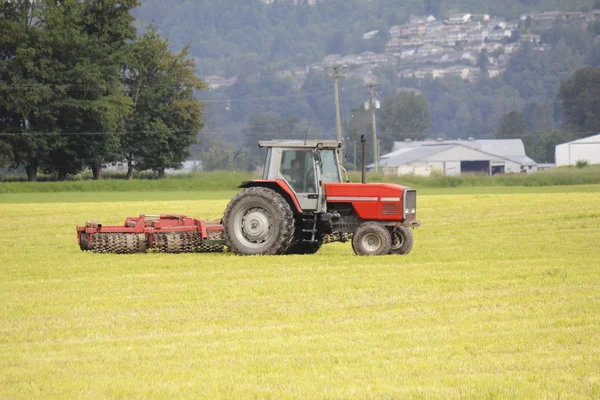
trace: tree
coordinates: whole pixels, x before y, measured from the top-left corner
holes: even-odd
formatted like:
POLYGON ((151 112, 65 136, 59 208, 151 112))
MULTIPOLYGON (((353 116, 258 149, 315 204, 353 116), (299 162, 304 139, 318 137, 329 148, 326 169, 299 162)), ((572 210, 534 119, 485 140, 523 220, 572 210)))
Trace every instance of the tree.
POLYGON ((239 149, 235 149, 233 145, 221 142, 216 142, 207 151, 203 153, 202 158, 203 169, 206 171, 225 170, 229 170, 248 171, 248 154, 246 151, 239 149))
POLYGON ((16 0, 11 2, 3 2, 0 6, 0 133, 5 147, 10 147, 11 157, 5 157, 5 161, 10 159, 12 167, 24 166, 29 181, 37 180, 38 169, 48 161, 48 153, 61 143, 61 139, 55 134, 57 130, 56 123, 57 112, 53 105, 57 97, 55 90, 44 79, 53 74, 53 63, 48 58, 49 54, 40 42, 47 35, 38 19, 43 9, 42 3, 28 0, 16 0))
POLYGON ((504 139, 523 138, 527 134, 528 130, 528 125, 527 121, 522 113, 517 111, 513 111, 509 113, 504 115, 500 121, 498 129, 495 135, 497 139, 504 139))
POLYGON ((441 0, 425 0, 425 14, 435 16, 436 18, 440 18, 441 12, 441 0))
POLYGON ((64 179, 68 173, 74 174, 85 168, 91 167, 94 179, 100 179, 102 167, 108 163, 115 162, 119 144, 116 132, 122 129, 124 119, 130 112, 131 102, 120 85, 121 71, 126 59, 128 44, 135 36, 135 30, 129 10, 137 5, 137 0, 125 0, 117 2, 108 2, 100 0, 67 0, 60 3, 48 5, 43 13, 43 21, 51 33, 44 43, 45 47, 51 50, 55 64, 57 85, 66 88, 56 103, 58 110, 57 125, 65 135, 66 144, 50 152, 51 164, 48 169, 58 172, 59 179, 64 179))
POLYGON ((572 78, 565 81, 561 84, 559 94, 561 102, 561 107, 564 117, 566 126, 577 132, 586 133, 596 132, 600 131, 600 97, 600 68, 594 67, 587 67, 576 71, 572 78))
POLYGON ((390 150, 394 141, 399 141, 407 139, 423 139, 425 136, 425 132, 430 123, 429 105, 425 97, 412 91, 404 91, 395 96, 384 98, 383 105, 380 115, 380 136, 383 149, 390 150))
POLYGON ((132 179, 134 170, 152 170, 162 177, 166 168, 179 168, 188 155, 189 146, 196 141, 196 137, 202 127, 202 105, 194 96, 194 91, 205 89, 205 84, 195 74, 193 60, 188 59, 189 47, 184 48, 178 56, 168 51, 168 43, 160 38, 156 28, 150 26, 131 47, 131 54, 125 73, 124 81, 128 89, 128 94, 133 103, 133 114, 126 120, 126 133, 121 136, 121 151, 128 164, 128 177, 132 179))
POLYGON ((571 141, 577 139, 577 135, 565 130, 552 129, 554 130, 545 130, 533 132, 523 138, 524 143, 527 155, 539 163, 553 163, 555 160, 555 146, 559 144, 571 141))
POLYGON ((0 167, 5 167, 9 166, 13 163, 14 159, 11 146, 6 142, 1 139, 0 140, 0 167))

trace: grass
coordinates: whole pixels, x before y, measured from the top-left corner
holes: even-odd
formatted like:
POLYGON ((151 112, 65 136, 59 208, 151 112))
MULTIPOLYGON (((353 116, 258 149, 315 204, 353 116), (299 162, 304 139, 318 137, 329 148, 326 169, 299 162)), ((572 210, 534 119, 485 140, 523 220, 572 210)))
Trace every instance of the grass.
MULTIPOLYGON (((159 191, 137 192, 132 191, 116 192, 107 191, 103 192, 30 192, 0 193, 0 204, 29 203, 73 203, 82 202, 91 203, 145 200, 150 201, 179 200, 228 200, 241 189, 234 190, 210 191, 197 191, 159 191)), ((600 192, 600 185, 577 185, 573 186, 512 187, 504 186, 493 187, 479 186, 432 188, 427 187, 418 189, 419 195, 481 194, 552 193, 595 193, 600 192)))
MULTIPOLYGON (((229 192, 236 189, 243 180, 259 179, 261 175, 239 172, 222 172, 194 173, 178 175, 170 175, 165 179, 145 179, 125 180, 119 175, 113 175, 113 179, 107 179, 99 181, 83 179, 61 182, 3 182, 0 178, 0 193, 40 193, 63 192, 130 192, 199 191, 204 192, 225 191, 229 192)), ((489 187, 535 187, 589 185, 595 185, 600 184, 600 166, 590 166, 583 168, 560 168, 528 174, 488 176, 442 176, 422 177, 409 175, 396 178, 387 177, 382 174, 369 173, 368 182, 391 182, 422 189, 452 188, 489 187)), ((361 182, 360 173, 352 172, 348 175, 353 182, 361 182)))
POLYGON ((482 194, 429 195, 419 198, 419 217, 424 225, 415 231, 415 246, 411 255, 363 258, 353 255, 349 244, 327 245, 315 256, 237 257, 229 254, 185 255, 147 254, 128 256, 90 254, 78 251, 74 226, 91 219, 120 225, 128 215, 163 212, 218 218, 227 203, 227 199, 148 199, 146 193, 118 202, 97 204, 84 202, 4 204, 0 224, 0 398, 347 398, 600 398, 600 312, 599 277, 600 193, 571 191, 560 193, 482 194))
MULTIPOLYGON (((374 182, 384 182, 388 181, 418 188, 474 187, 514 187, 518 186, 527 187, 555 186, 560 185, 581 185, 600 184, 600 165, 595 165, 584 168, 564 167, 547 170, 539 171, 529 174, 515 174, 488 176, 474 175, 452 176, 444 176, 440 175, 427 177, 408 175, 392 179, 381 174, 370 174, 369 181, 374 182)), ((351 173, 352 180, 359 182, 361 178, 359 173, 351 173)))

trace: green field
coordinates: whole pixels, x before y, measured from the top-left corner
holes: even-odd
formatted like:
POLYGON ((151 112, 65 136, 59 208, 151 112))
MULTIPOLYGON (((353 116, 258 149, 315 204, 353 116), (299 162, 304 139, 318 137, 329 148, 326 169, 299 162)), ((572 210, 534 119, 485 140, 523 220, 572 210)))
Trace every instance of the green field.
POLYGON ((198 217, 219 218, 232 192, 10 193, 0 195, 0 399, 75 398, 600 398, 600 186, 535 188, 457 188, 422 191, 418 212, 423 226, 414 231, 416 243, 410 256, 355 257, 349 244, 330 244, 314 256, 239 257, 228 254, 183 254, 102 255, 79 252, 74 226, 92 220, 121 225, 126 217, 146 213, 181 213, 198 217))

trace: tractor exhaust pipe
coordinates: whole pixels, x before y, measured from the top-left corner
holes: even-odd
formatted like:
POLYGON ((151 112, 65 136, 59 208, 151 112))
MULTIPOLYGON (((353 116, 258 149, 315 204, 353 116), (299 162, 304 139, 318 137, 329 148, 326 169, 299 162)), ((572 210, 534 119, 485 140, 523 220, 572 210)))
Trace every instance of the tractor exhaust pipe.
POLYGON ((362 158, 362 184, 366 184, 366 140, 364 136, 365 135, 361 135, 362 158))

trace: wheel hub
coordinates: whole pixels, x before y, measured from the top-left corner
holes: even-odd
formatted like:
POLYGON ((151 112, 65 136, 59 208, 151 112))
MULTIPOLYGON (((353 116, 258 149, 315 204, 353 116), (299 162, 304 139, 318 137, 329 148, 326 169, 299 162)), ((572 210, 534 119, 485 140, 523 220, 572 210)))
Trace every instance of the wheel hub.
POLYGON ((392 244, 391 248, 393 249, 397 249, 401 247, 404 243, 404 237, 400 234, 397 232, 393 232, 391 236, 392 240, 392 244))
POLYGON ((369 233, 363 237, 362 242, 363 246, 367 251, 371 252, 375 252, 380 248, 382 244, 381 239, 378 235, 373 233, 369 233))
POLYGON ((269 240, 272 234, 272 222, 269 214, 264 209, 258 208, 254 208, 247 211, 241 222, 241 233, 245 239, 252 243, 261 243, 269 240))

